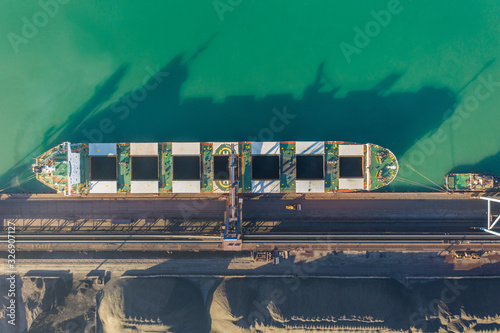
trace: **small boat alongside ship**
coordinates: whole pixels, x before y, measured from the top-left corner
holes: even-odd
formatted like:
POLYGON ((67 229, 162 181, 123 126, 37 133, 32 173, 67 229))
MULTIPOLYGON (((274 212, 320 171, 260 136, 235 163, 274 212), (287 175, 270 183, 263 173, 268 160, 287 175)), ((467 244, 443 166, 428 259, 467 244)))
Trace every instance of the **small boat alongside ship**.
POLYGON ((498 176, 485 173, 448 173, 445 177, 445 186, 448 191, 453 192, 482 192, 500 190, 500 179, 498 176))

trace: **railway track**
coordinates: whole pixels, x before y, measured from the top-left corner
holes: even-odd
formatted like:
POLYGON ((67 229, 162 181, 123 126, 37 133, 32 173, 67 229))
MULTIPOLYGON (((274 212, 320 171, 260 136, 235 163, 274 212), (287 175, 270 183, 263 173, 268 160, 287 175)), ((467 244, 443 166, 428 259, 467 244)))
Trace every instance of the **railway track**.
MULTIPOLYGON (((500 238, 495 236, 477 231, 472 231, 467 233, 383 233, 379 234, 367 233, 338 233, 334 234, 304 233, 275 233, 249 234, 243 235, 243 242, 248 243, 441 243, 447 243, 451 244, 460 243, 493 243, 500 244, 500 238)), ((16 243, 221 243, 220 235, 209 234, 205 235, 193 234, 173 234, 169 235, 163 234, 77 234, 58 233, 54 234, 16 234, 16 243)))

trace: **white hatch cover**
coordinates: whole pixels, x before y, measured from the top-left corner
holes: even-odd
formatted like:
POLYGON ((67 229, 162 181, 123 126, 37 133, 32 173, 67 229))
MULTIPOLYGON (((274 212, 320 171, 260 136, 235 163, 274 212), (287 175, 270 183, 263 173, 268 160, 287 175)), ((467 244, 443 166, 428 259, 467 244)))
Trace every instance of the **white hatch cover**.
POLYGON ((194 142, 191 142, 187 143, 172 143, 172 155, 200 155, 200 144, 199 142, 193 143, 194 142))
POLYGON ((117 154, 117 147, 116 143, 90 143, 89 146, 89 156, 116 156, 117 154))
POLYGON ((280 181, 278 180, 253 180, 252 183, 252 193, 280 193, 280 181))
POLYGON ((90 188, 89 192, 92 193, 117 193, 117 181, 90 181, 90 188))
POLYGON ((280 153, 280 143, 278 142, 253 142, 251 143, 252 147, 252 155, 279 155, 280 153))
POLYGON ((350 145, 343 144, 339 145, 339 156, 363 156, 364 154, 364 149, 365 145, 354 145, 356 144, 350 145))
POLYGON ((73 153, 71 150, 71 144, 68 144, 68 193, 72 193, 71 192, 72 185, 81 183, 80 166, 80 153, 73 153))
POLYGON ((339 178, 339 190, 361 190, 365 189, 364 184, 364 178, 339 178))
POLYGON ((296 180, 296 193, 324 193, 325 191, 325 181, 323 180, 296 180))
POLYGON ((172 184, 172 192, 175 193, 200 193, 201 189, 200 183, 199 179, 194 181, 173 181, 172 184))
POLYGON ((158 193, 158 181, 131 181, 131 193, 158 193))
POLYGON ((297 141, 299 142, 296 142, 296 155, 322 155, 325 153, 324 142, 300 141, 302 142, 297 141))
POLYGON ((158 143, 130 143, 130 155, 133 156, 154 156, 158 155, 158 143))

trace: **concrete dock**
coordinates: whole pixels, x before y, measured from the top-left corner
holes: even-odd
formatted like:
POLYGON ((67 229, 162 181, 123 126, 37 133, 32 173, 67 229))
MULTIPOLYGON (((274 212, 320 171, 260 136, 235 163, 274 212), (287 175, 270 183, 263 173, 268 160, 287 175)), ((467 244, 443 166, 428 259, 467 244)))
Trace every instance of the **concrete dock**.
MULTIPOLYGON (((476 197, 465 194, 425 193, 339 193, 329 195, 298 195, 294 194, 280 195, 249 195, 244 198, 243 211, 245 221, 264 220, 268 221, 325 219, 333 221, 343 219, 351 220, 398 219, 460 219, 485 219, 486 203, 476 197), (302 203, 302 212, 285 210, 285 206, 291 203, 302 203)), ((121 218, 137 219, 144 218, 160 218, 193 220, 218 221, 222 220, 225 207, 225 196, 212 194, 188 195, 135 196, 103 195, 74 196, 66 197, 60 195, 42 194, 20 195, 1 195, 0 200, 0 219, 88 219, 121 218)))
MULTIPOLYGON (((335 249, 358 247, 374 249, 388 246, 395 250, 435 250, 450 246, 497 247, 497 238, 472 229, 485 226, 487 222, 487 204, 476 195, 437 193, 368 193, 248 195, 243 198, 243 228, 244 249, 297 247, 335 249), (302 203, 302 211, 285 210, 286 205, 292 203, 302 203)), ((71 197, 48 194, 1 195, 0 206, 0 218, 4 226, 8 222, 15 223, 18 236, 18 245, 27 250, 101 249, 114 251, 119 245, 121 250, 221 250, 221 242, 218 238, 225 209, 225 196, 212 194, 190 195, 110 195, 71 197), (104 233, 116 238, 97 240, 93 238, 83 241, 82 236, 104 233), (113 224, 113 219, 130 219, 132 223, 125 225, 113 224), (137 237, 135 241, 123 241, 121 237, 137 237), (139 238, 154 234, 157 240, 139 238), (204 239, 196 239, 192 235, 204 236, 204 239), (42 234, 48 238, 35 237, 42 234)))

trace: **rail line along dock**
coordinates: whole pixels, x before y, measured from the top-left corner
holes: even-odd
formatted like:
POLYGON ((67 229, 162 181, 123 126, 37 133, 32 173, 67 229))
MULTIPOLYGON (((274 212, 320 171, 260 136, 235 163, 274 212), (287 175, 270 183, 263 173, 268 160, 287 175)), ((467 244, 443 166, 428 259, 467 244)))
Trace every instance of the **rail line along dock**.
POLYGON ((330 141, 324 142, 309 142, 234 142, 230 143, 210 142, 158 143, 73 143, 65 142, 49 150, 37 158, 33 168, 38 180, 60 193, 70 194, 115 193, 228 193, 230 189, 230 158, 233 153, 237 161, 235 173, 239 193, 324 193, 342 191, 369 191, 390 184, 398 173, 398 161, 392 152, 375 144, 360 144, 330 141))

